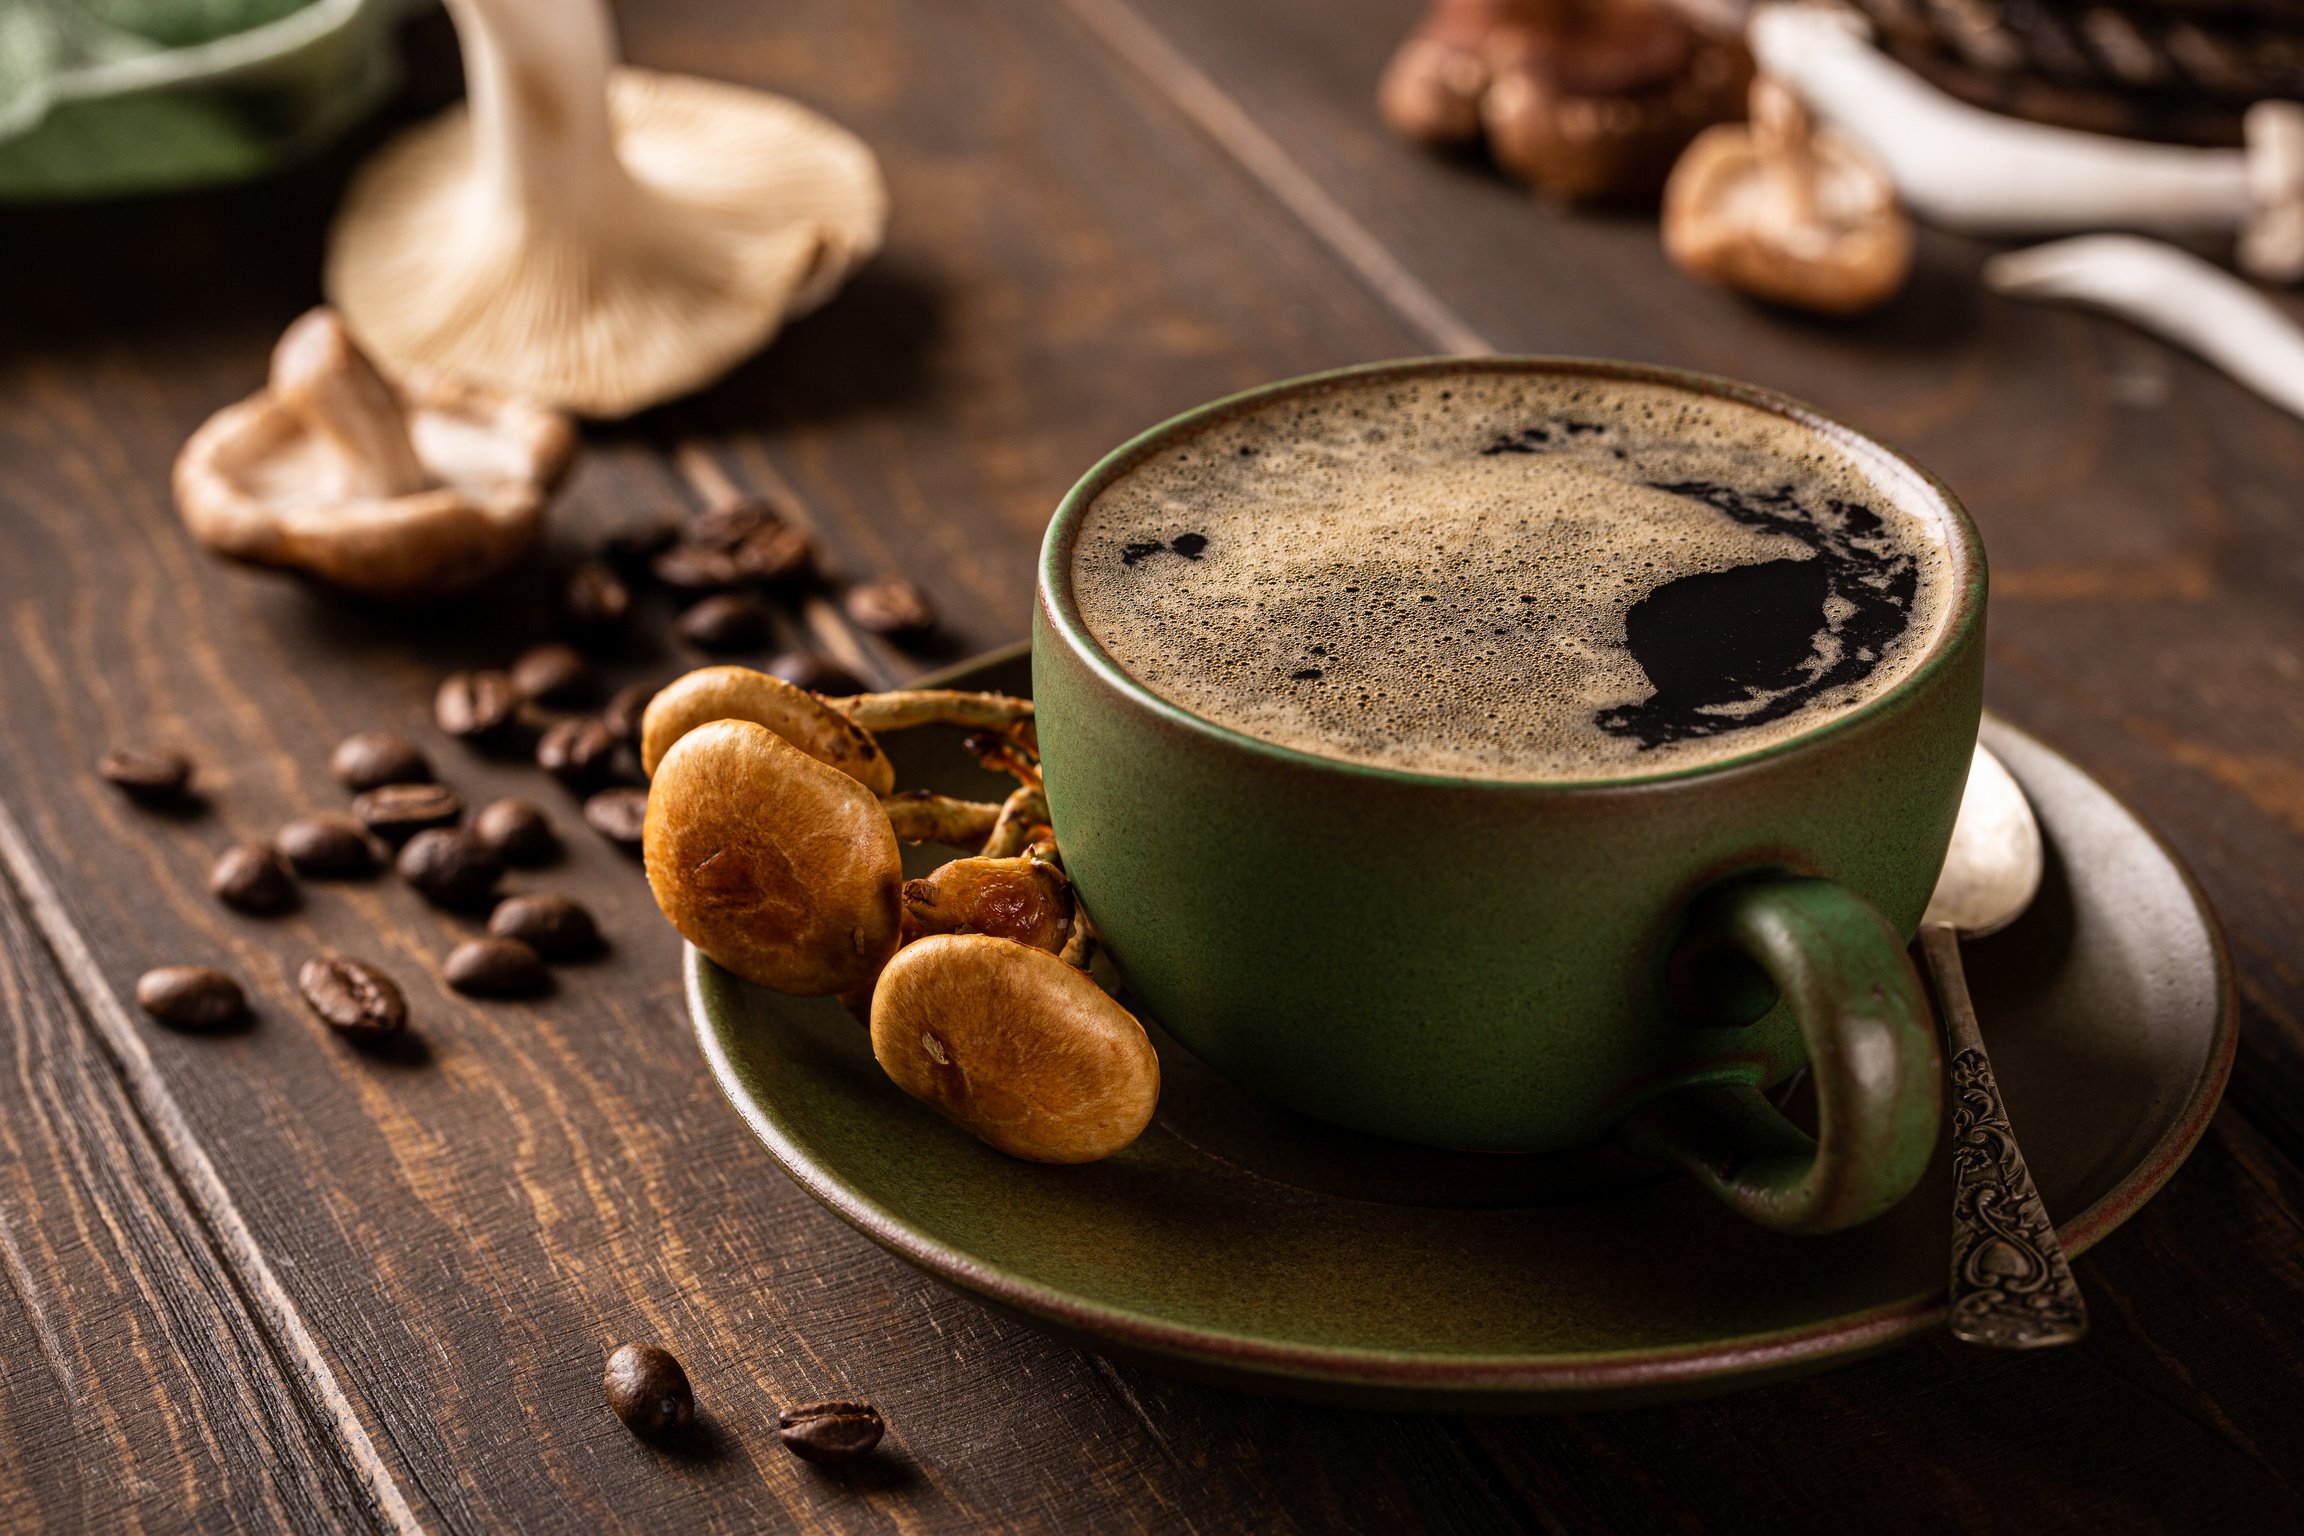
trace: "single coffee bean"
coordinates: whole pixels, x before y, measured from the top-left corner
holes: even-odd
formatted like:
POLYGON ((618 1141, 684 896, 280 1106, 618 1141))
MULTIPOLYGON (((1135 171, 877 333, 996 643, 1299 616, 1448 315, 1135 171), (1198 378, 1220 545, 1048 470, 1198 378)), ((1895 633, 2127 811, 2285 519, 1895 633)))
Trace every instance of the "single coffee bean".
POLYGON ((884 1437, 885 1423, 872 1404, 856 1402, 823 1402, 796 1407, 779 1412, 777 1437, 790 1452, 812 1463, 835 1466, 851 1463, 869 1454, 884 1437))
POLYGON ((318 813, 289 822, 274 837, 274 847, 300 875, 311 878, 354 878, 372 873, 378 864, 374 848, 361 821, 340 813, 318 813))
POLYGON ((416 833, 399 853, 395 866, 401 876, 427 900, 446 909, 471 910, 487 905, 503 872, 500 860, 473 833, 462 829, 434 828, 416 833))
POLYGON ((335 749, 330 760, 331 771, 340 782, 356 793, 396 784, 429 783, 435 777, 425 754, 414 744, 400 736, 383 732, 359 732, 345 738, 335 749))
POLYGON ((636 745, 639 738, 641 722, 647 706, 659 690, 656 684, 636 683, 621 689, 611 698, 601 715, 602 722, 623 744, 636 745))
POLYGON ((542 958, 527 944, 516 939, 493 935, 464 941, 455 947, 443 962, 443 976, 450 986, 469 995, 500 998, 531 996, 549 985, 549 974, 542 958))
POLYGON ((212 866, 209 877, 209 889, 220 901, 239 911, 253 915, 268 916, 287 912, 299 903, 299 894, 288 868, 270 848, 254 843, 242 843, 227 849, 212 866))
POLYGON ((885 577, 856 584, 845 595, 843 607, 850 620, 865 630, 890 637, 915 637, 933 630, 937 618, 924 593, 914 582, 898 577, 885 577))
POLYGON ((787 587, 803 583, 813 574, 814 558, 812 540, 803 530, 787 526, 764 527, 745 538, 729 550, 737 569, 745 580, 759 585, 787 587))
POLYGON ((609 562, 596 560, 583 562, 572 570, 562 592, 561 611, 567 627, 579 636, 595 641, 608 638, 619 632, 628 619, 632 601, 630 589, 609 562))
POLYGON ((667 511, 621 528, 604 539, 600 548, 601 558, 613 568, 626 572, 641 571, 679 537, 685 518, 682 514, 667 511))
POLYGON ((514 661, 510 674, 515 687, 530 701, 549 705, 568 706, 590 699, 596 691, 597 679, 589 662, 571 646, 551 642, 529 648, 514 661))
POLYGON ((850 695, 866 691, 866 685, 856 675, 832 660, 814 652, 798 651, 779 654, 768 662, 764 670, 796 687, 821 694, 836 696, 850 695))
POLYGON ((771 632, 771 614, 759 598, 748 593, 723 593, 702 599, 681 613, 676 624, 681 636, 701 648, 714 652, 757 648, 766 642, 771 632))
POLYGON ((656 556, 649 569, 660 583, 679 592, 699 595, 740 586, 746 580, 731 552, 682 539, 656 556))
POLYGON ((471 825, 472 833, 505 864, 512 866, 535 866, 551 862, 560 852, 560 842, 544 812, 529 801, 506 798, 491 802, 476 815, 471 825))
POLYGON ((762 498, 743 496, 722 502, 689 518, 682 536, 687 541, 717 549, 732 550, 752 536, 784 525, 784 519, 762 498))
POLYGON ((240 1018, 246 1011, 246 997, 236 980, 221 970, 209 966, 173 965, 152 969, 139 978, 134 994, 140 1007, 163 1022, 177 1028, 198 1031, 218 1029, 240 1018))
POLYGON ((604 837, 627 851, 637 853, 642 847, 647 803, 647 790, 638 787, 624 786, 604 790, 589 797, 584 803, 583 812, 586 822, 604 837))
POLYGON ((385 786, 358 796, 353 802, 352 813, 372 832, 396 845, 422 830, 452 825, 462 816, 462 801, 451 788, 437 784, 407 784, 385 786))
POLYGON ((180 795, 188 784, 193 766, 188 756, 171 750, 129 746, 108 750, 99 760, 98 771, 101 776, 134 798, 160 802, 180 795))
POLYGON ((578 793, 601 786, 612 774, 619 738, 600 720, 589 717, 575 717, 555 723, 540 740, 536 755, 537 765, 578 793))
POLYGON ((459 671, 443 681, 435 694, 434 709, 436 723, 445 734, 469 741, 485 741, 505 734, 516 724, 521 693, 506 673, 491 671, 459 671))
POLYGON ((374 1040, 398 1034, 406 1025, 408 1014, 404 997, 394 982, 380 970, 360 960, 336 955, 310 960, 299 970, 298 988, 309 1006, 327 1025, 353 1040, 374 1040))
POLYGON ((498 903, 490 917, 487 931, 496 936, 520 941, 549 962, 582 958, 598 951, 602 940, 595 920, 587 908, 569 897, 546 893, 513 896, 498 903))
POLYGON ((671 1353, 653 1345, 624 1344, 609 1356, 604 1375, 604 1388, 608 1404, 624 1424, 636 1434, 653 1435, 683 1428, 694 1419, 694 1393, 681 1363, 671 1353))

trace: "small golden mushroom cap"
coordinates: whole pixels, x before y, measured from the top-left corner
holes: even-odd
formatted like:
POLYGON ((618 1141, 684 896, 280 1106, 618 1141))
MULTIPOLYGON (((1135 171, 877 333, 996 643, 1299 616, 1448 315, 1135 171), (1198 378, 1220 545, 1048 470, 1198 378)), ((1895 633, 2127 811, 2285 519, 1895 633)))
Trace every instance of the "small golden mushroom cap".
POLYGON ((1027 854, 1010 857, 976 857, 951 860, 928 876, 908 881, 903 888, 903 931, 906 941, 937 934, 972 933, 1008 938, 1055 954, 1063 951, 1074 931, 1074 901, 1068 878, 1056 864, 1027 854))
POLYGON ((1135 1140, 1153 1117, 1161 1084, 1157 1056, 1140 1023, 1085 975, 1046 951, 1000 937, 939 934, 903 947, 882 974, 870 1009, 873 1053, 897 1085, 989 1144, 1017 1158, 1048 1163, 1081 1163, 1107 1157, 1135 1140))
POLYGON ((898 943, 902 875, 898 843, 888 818, 871 791, 753 722, 725 718, 684 734, 662 758, 648 797, 643 846, 646 875, 660 909, 681 935, 714 961, 748 980, 795 995, 830 995, 859 985, 878 971, 898 943))
POLYGON ((878 797, 892 792, 894 770, 873 735, 813 695, 765 672, 724 664, 692 670, 656 693, 643 714, 640 747, 642 771, 653 777, 666 753, 683 735, 712 720, 748 720, 763 726, 804 752, 857 781, 878 797))

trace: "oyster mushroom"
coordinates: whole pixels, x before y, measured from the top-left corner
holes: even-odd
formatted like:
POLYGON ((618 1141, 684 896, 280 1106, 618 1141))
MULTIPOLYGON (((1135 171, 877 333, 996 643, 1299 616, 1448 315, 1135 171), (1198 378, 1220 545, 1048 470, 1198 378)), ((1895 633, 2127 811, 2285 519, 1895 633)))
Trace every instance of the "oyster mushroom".
POLYGON ((295 569, 343 588, 385 598, 432 597, 480 585, 515 565, 537 542, 550 489, 574 452, 575 434, 566 416, 527 401, 418 374, 396 385, 377 372, 332 310, 319 307, 291 324, 273 350, 268 387, 210 417, 183 446, 174 465, 174 493, 193 537, 217 553, 252 563, 295 569))
POLYGON ((936 934, 985 934, 1009 939, 1053 953, 1062 954, 1073 936, 1075 903, 1068 878, 1055 863, 1027 854, 1006 858, 966 858, 950 861, 926 877, 907 881, 902 890, 902 934, 905 944, 936 934))
POLYGON ((897 836, 872 791, 752 721, 728 719, 705 723, 681 737, 663 756, 648 797, 643 839, 645 872, 658 905, 681 936, 736 975, 799 996, 841 993, 868 981, 897 949, 902 877, 897 836))
POLYGON ((747 88, 617 66, 611 23, 603 0, 447 0, 465 56, 469 103, 399 137, 360 171, 331 233, 324 285, 366 347, 398 368, 429 367, 603 418, 624 415, 708 384, 769 341, 785 319, 818 305, 881 244, 886 195, 872 153, 851 134, 797 104, 747 88))
POLYGON ((1665 250, 1688 273, 1776 303, 1827 313, 1852 313, 1876 306, 1900 291, 1911 271, 1912 232, 1883 170, 1852 143, 1832 132, 1815 130, 1797 96, 1765 76, 1752 86, 1750 126, 1720 125, 1707 130, 1689 146, 1666 186, 1662 225, 1665 250))
POLYGON ((894 770, 871 733, 815 695, 766 673, 739 666, 725 665, 693 669, 656 693, 643 713, 640 736, 641 770, 653 777, 672 744, 701 724, 724 719, 748 720, 763 726, 812 757, 853 778, 877 796, 887 795, 894 786, 894 770))
POLYGON ((889 963, 873 996, 870 1021, 874 1055, 896 1085, 987 1143, 1019 1159, 1076 1164, 1106 1157, 1135 1141, 1156 1110, 1160 1081, 1158 1058, 1140 1023, 1085 975, 1049 952, 1002 937, 938 934, 906 946, 889 963))

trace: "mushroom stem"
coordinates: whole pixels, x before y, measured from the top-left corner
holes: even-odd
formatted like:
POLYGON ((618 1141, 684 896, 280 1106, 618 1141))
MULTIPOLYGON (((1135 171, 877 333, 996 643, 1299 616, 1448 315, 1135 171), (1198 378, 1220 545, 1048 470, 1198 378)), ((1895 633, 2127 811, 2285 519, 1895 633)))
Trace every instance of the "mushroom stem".
POLYGON ((439 483, 419 458, 409 434, 401 404, 392 389, 356 345, 333 310, 315 308, 290 325, 272 351, 268 384, 275 398, 313 433, 333 444, 341 483, 331 488, 342 499, 389 499, 431 488, 439 483))
POLYGON ((474 138, 476 177, 483 201, 513 217, 536 212, 554 220, 581 211, 599 235, 618 235, 612 214, 640 196, 617 156, 607 105, 608 80, 617 55, 611 18, 602 0, 446 0, 462 48, 474 138))
POLYGON ((923 791, 909 791, 880 800, 900 841, 909 843, 936 842, 963 847, 982 845, 999 820, 1003 807, 992 803, 970 801, 923 791))
POLYGON ((943 724, 1001 731, 1015 736, 1030 729, 1034 708, 1030 700, 1000 694, 926 689, 917 689, 828 698, 824 702, 859 726, 876 734, 931 724, 943 724))
POLYGON ((1044 791, 1037 786, 1025 785, 1012 792, 1000 808, 999 815, 981 850, 980 856, 990 858, 1011 857, 1023 853, 1033 840, 1032 834, 1049 822, 1049 812, 1044 791))
POLYGON ((1071 934, 1058 955, 1065 963, 1083 972, 1088 972, 1092 964, 1096 947, 1096 936, 1085 912, 1074 903, 1071 934))
POLYGON ((1750 94, 1750 114, 1754 148, 1769 184, 1795 226, 1807 226, 1819 222, 1817 185, 1818 169, 1812 143, 1812 122, 1798 97, 1784 85, 1768 77, 1756 78, 1750 94))

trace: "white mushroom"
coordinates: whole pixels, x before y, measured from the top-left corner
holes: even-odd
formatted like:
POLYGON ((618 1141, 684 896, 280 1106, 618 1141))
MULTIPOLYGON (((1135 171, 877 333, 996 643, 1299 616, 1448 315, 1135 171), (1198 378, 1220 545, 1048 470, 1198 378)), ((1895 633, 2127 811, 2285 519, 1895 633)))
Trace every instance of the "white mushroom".
POLYGON ((872 153, 851 134, 797 104, 747 88, 615 66, 614 38, 603 0, 447 0, 464 50, 469 103, 389 144, 357 177, 330 238, 325 287, 365 346, 394 366, 428 366, 595 416, 618 417, 706 385, 766 343, 786 318, 819 304, 880 245, 886 198, 872 153))
POLYGON ((2304 333, 2272 299, 2212 264, 2166 243, 2125 235, 2095 235, 1996 256, 1985 262, 1984 277, 1993 290, 2016 297, 2074 301, 2108 309, 2200 356, 2288 411, 2304 417, 2304 333))
POLYGON ((311 310, 288 328, 273 350, 268 388, 215 414, 186 442, 175 463, 174 490, 184 520, 201 544, 237 560, 298 570, 346 589, 386 598, 431 597, 479 585, 512 567, 537 543, 549 492, 574 450, 573 425, 557 411, 460 383, 412 374, 396 388, 369 363, 331 310, 311 310))
POLYGON ((2294 283, 2304 278, 2304 103, 2267 101, 2255 104, 2244 117, 2248 178, 2256 209, 2241 232, 2237 248, 2238 265, 2250 275, 2264 281, 2294 283))
POLYGON ((1815 130, 1799 100, 1780 83, 1763 76, 1751 88, 1750 125, 1721 125, 1708 129, 1689 146, 1666 184, 1662 223, 1665 250, 1685 271, 1770 301, 1827 313, 1852 313, 1883 303, 1902 288, 1911 267, 1912 234, 1883 171, 1839 134, 1815 130))

